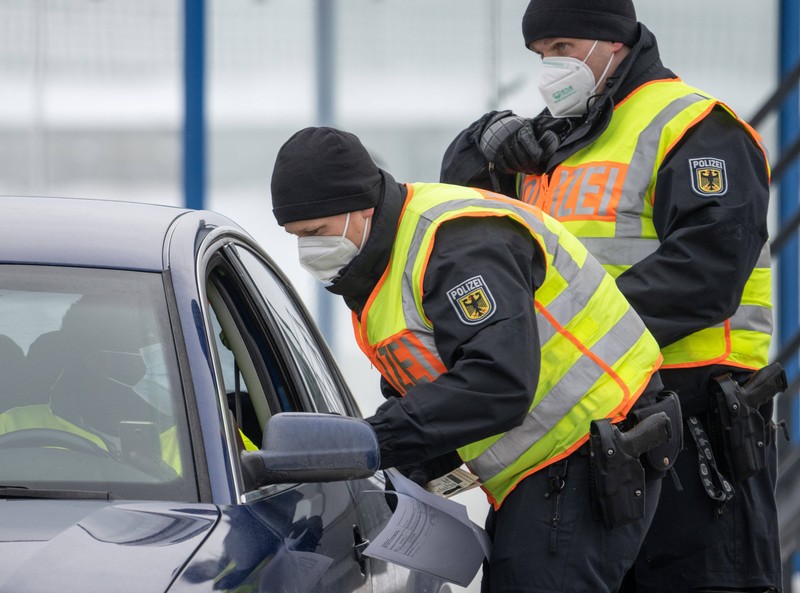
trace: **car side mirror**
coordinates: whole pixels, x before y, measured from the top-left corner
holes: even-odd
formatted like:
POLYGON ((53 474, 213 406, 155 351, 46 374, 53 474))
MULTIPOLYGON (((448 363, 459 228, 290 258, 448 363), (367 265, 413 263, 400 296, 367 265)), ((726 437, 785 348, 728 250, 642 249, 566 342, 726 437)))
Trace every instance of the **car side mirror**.
POLYGON ((255 487, 281 483, 322 482, 341 481, 370 477, 380 468, 380 450, 374 430, 365 420, 349 417, 329 414, 288 412, 274 415, 266 423, 262 448, 257 451, 246 451, 241 454, 242 464, 247 482, 255 487))

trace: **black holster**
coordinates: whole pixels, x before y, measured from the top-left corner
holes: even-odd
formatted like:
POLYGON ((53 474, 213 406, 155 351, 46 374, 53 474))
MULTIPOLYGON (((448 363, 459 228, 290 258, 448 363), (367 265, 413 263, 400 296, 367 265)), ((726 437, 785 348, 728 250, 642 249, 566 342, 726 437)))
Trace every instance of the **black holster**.
POLYGON ((621 432, 606 419, 592 421, 590 431, 591 467, 595 507, 603 521, 606 528, 618 527, 642 518, 645 511, 645 472, 640 460, 618 450, 615 436, 621 432))
POLYGON ((645 470, 641 460, 643 454, 669 442, 673 436, 671 416, 662 410, 643 416, 643 409, 637 417, 635 425, 625 433, 607 419, 593 420, 590 425, 590 448, 595 507, 607 528, 618 527, 643 518, 645 513, 645 470))
POLYGON ((666 390, 657 394, 655 403, 639 408, 635 408, 627 415, 637 424, 649 416, 661 412, 665 412, 669 420, 671 434, 668 440, 651 448, 643 454, 643 459, 653 469, 660 472, 665 472, 673 466, 678 455, 683 447, 683 423, 682 412, 679 397, 675 392, 666 390))
POLYGON ((715 377, 712 389, 715 396, 717 417, 730 479, 735 482, 743 481, 767 467, 766 449, 771 437, 772 420, 767 421, 759 411, 760 407, 786 388, 786 378, 782 367, 776 362, 756 372, 750 379, 741 385, 731 377, 730 373, 715 377))

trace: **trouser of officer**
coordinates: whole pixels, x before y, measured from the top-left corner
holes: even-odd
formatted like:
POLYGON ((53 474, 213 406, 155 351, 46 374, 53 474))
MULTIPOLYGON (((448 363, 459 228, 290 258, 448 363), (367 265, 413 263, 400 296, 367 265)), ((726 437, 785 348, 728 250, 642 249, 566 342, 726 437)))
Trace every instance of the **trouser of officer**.
MULTIPOLYGON (((780 591, 782 586, 780 547, 775 496, 777 473, 776 435, 773 430, 767 446, 767 468, 743 481, 733 484, 734 494, 732 499, 724 503, 711 499, 701 481, 697 446, 689 431, 684 429, 684 449, 678 456, 674 468, 679 480, 681 489, 668 477, 664 482, 658 508, 633 571, 626 579, 619 593, 675 593, 738 592, 755 593, 780 591)), ((714 414, 712 401, 708 399, 708 380, 728 369, 717 367, 706 371, 685 369, 661 370, 661 375, 666 387, 677 392, 682 402, 684 417, 696 416, 709 434, 716 464, 722 476, 728 472, 723 449, 713 433, 714 414)), ((766 422, 772 419, 772 402, 759 409, 766 422)))
MULTIPOLYGON (((656 509, 663 473, 646 469, 644 518, 612 529, 605 528, 602 518, 595 515, 592 497, 589 448, 586 444, 563 460, 524 479, 506 498, 499 510, 490 509, 485 528, 493 542, 491 558, 483 566, 482 593, 610 593, 616 591, 625 573, 633 563, 656 509)), ((656 377, 633 408, 651 403, 662 385, 656 377)))

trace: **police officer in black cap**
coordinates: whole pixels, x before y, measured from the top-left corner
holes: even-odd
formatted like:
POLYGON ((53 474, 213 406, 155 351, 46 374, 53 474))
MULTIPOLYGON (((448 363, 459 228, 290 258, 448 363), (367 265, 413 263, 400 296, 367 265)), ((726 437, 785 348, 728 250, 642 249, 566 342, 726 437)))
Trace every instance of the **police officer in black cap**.
POLYGON ((686 425, 685 448, 674 467, 677 480, 666 480, 656 516, 623 592, 656 593, 695 591, 778 591, 781 587, 781 567, 775 495, 776 449, 771 397, 754 400, 747 407, 747 424, 755 436, 731 443, 732 410, 740 404, 724 393, 733 393, 767 362, 771 331, 771 268, 767 237, 769 174, 766 154, 758 134, 718 99, 687 84, 662 64, 654 35, 637 20, 632 0, 531 0, 521 21, 525 46, 543 61, 539 86, 547 108, 534 118, 519 117, 508 111, 488 113, 463 131, 448 148, 442 164, 441 181, 493 189, 538 206, 562 222, 615 277, 618 285, 658 340, 665 358, 661 373, 666 387, 679 393, 686 425))

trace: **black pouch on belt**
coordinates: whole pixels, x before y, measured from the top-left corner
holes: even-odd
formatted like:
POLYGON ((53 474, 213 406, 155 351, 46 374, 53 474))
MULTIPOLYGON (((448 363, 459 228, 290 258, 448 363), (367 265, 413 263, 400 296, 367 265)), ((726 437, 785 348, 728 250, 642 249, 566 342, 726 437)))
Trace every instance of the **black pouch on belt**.
POLYGON ((766 466, 766 445, 769 441, 766 422, 757 409, 788 387, 785 372, 779 363, 773 363, 753 374, 746 382, 741 385, 733 379, 729 373, 714 378, 716 399, 719 425, 721 430, 730 477, 734 482, 740 482, 760 471, 766 466))
POLYGON ((645 511, 645 471, 639 457, 645 452, 667 441, 671 434, 670 420, 664 411, 650 415, 625 433, 621 431, 607 419, 593 420, 590 425, 590 449, 596 502, 606 528, 618 527, 642 518, 645 511))
POLYGON ((665 442, 655 446, 644 453, 643 458, 653 469, 660 471, 670 470, 683 446, 683 422, 680 402, 676 393, 672 391, 662 391, 656 397, 655 403, 641 408, 634 408, 628 415, 635 423, 639 423, 649 416, 661 412, 666 413, 670 423, 670 438, 665 442))

